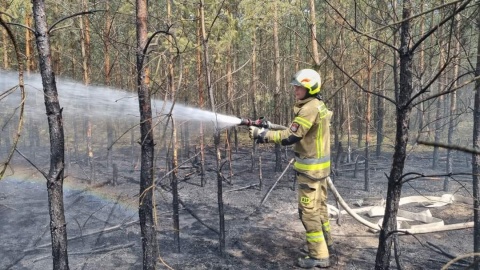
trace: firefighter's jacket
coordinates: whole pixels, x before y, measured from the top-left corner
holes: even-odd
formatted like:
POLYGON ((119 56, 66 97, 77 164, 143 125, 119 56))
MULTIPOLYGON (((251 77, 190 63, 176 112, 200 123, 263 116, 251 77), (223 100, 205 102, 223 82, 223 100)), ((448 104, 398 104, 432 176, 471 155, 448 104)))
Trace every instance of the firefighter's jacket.
POLYGON ((268 142, 287 145, 289 141, 296 141, 294 145, 295 159, 294 168, 297 172, 302 173, 313 179, 318 179, 326 177, 330 174, 330 120, 333 113, 328 110, 324 102, 315 97, 311 97, 297 102, 294 106, 294 117, 293 121, 288 129, 275 131, 272 130, 266 131, 265 138, 268 142))

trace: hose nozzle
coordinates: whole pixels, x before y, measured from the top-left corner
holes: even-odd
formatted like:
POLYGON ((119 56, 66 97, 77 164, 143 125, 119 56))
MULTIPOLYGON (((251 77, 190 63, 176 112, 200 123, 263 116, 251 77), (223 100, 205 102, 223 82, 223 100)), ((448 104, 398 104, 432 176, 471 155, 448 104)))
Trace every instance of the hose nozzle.
POLYGON ((254 120, 253 122, 251 119, 247 118, 240 118, 240 122, 241 121, 239 125, 240 126, 249 126, 253 125, 254 120))
POLYGON ((240 118, 241 121, 239 125, 248 126, 254 126, 256 127, 269 129, 271 124, 269 121, 268 121, 263 117, 260 118, 256 120, 252 120, 248 118, 240 118))

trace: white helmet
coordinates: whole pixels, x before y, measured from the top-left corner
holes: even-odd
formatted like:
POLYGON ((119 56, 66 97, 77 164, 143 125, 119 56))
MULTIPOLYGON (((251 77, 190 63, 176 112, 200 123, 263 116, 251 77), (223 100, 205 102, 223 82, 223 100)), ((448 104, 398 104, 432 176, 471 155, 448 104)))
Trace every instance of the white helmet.
POLYGON ((319 73, 312 69, 302 69, 295 74, 290 84, 305 87, 310 95, 314 95, 320 92, 321 80, 319 73))

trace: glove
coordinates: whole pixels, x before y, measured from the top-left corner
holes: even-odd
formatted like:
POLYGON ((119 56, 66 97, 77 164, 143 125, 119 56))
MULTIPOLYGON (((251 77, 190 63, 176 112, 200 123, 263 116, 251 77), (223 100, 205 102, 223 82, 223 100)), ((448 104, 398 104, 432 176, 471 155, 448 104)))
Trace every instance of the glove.
POLYGON ((265 137, 267 130, 263 128, 259 128, 254 126, 250 126, 249 129, 249 137, 252 139, 256 140, 257 143, 266 143, 267 141, 267 139, 265 137))

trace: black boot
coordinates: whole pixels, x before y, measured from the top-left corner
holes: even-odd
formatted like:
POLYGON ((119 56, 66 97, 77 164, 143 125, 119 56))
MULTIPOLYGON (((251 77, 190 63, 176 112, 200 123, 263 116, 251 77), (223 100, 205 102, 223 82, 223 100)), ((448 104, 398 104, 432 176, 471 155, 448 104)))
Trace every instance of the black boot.
POLYGON ((318 259, 307 256, 298 259, 298 266, 302 268, 314 268, 312 267, 328 268, 330 265, 329 258, 326 258, 318 259))
MULTIPOLYGON (((336 254, 335 255, 335 250, 333 246, 334 245, 331 245, 327 246, 329 254, 329 256, 335 256, 336 254)), ((300 250, 302 253, 309 254, 309 250, 307 245, 305 245, 301 247, 300 250)))

